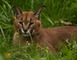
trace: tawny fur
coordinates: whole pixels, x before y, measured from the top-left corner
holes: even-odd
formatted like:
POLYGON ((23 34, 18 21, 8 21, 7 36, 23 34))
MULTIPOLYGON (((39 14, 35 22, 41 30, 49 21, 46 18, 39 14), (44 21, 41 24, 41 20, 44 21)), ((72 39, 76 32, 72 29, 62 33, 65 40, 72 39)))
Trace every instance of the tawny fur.
POLYGON ((13 39, 13 43, 17 42, 18 39, 22 45, 23 43, 23 45, 26 44, 27 40, 29 43, 32 43, 33 40, 33 42, 38 44, 42 47, 49 47, 50 50, 54 51, 58 51, 59 49, 60 44, 62 46, 63 43, 67 44, 65 43, 67 43, 66 40, 68 39, 69 42, 71 42, 71 38, 74 36, 77 42, 77 27, 73 26, 65 26, 50 28, 42 28, 41 23, 41 21, 36 18, 34 14, 33 16, 33 12, 23 12, 20 16, 16 18, 15 16, 14 20, 15 18, 14 23, 14 27, 15 31, 13 39), (33 27, 35 31, 32 35, 32 40, 31 42, 31 38, 29 37, 24 37, 19 31, 20 25, 19 27, 18 23, 21 19, 22 18, 25 24, 24 28, 26 29, 27 25, 27 24, 31 18, 32 20, 35 24, 33 27))

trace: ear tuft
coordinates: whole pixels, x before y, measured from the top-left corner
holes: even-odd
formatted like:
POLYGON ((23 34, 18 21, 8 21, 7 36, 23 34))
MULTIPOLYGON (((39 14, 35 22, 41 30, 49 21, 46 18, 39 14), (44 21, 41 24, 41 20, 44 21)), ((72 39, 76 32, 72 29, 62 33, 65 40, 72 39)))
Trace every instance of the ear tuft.
POLYGON ((36 18, 40 19, 40 14, 42 10, 43 6, 41 7, 40 7, 36 10, 34 14, 36 18))
POLYGON ((12 8, 14 13, 17 18, 19 16, 23 13, 22 12, 18 6, 14 5, 13 6, 12 8))

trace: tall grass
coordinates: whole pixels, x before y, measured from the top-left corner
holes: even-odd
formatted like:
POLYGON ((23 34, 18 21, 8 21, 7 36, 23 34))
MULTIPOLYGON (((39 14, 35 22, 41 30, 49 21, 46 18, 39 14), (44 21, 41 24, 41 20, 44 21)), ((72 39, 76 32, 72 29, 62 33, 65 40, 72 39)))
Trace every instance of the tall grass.
MULTIPOLYGON (((61 18, 62 19, 66 21, 69 21, 76 25, 77 19, 76 21, 77 17, 77 1, 75 0, 29 0, 31 1, 27 0, 5 0, 7 1, 3 0, 0 0, 0 60, 13 60, 17 59, 20 60, 77 60, 77 45, 75 41, 74 42, 72 45, 71 43, 71 47, 68 43, 68 47, 66 44, 64 47, 62 47, 61 51, 55 54, 48 52, 48 48, 47 47, 45 48, 39 48, 38 45, 34 44, 30 45, 26 45, 22 47, 23 46, 17 45, 19 46, 13 46, 15 47, 11 48, 12 41, 12 37, 14 32, 13 25, 13 15, 11 10, 11 6, 14 4, 18 5, 23 11, 35 11, 40 5, 44 5, 47 7, 43 8, 43 10, 41 16, 41 20, 43 27, 47 27, 45 28, 56 26, 60 26, 59 22, 61 18), (28 48, 29 50, 26 49, 28 48), (56 22, 57 20, 57 24, 56 22)), ((73 38, 72 40, 74 40, 73 38)))

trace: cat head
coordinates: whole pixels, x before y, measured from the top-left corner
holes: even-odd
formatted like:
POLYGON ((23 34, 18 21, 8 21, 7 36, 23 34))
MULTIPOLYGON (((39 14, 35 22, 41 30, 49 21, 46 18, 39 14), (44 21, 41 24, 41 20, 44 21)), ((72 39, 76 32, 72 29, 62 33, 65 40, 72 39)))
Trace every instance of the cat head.
POLYGON ((38 33, 39 29, 40 31, 41 25, 40 18, 40 14, 42 10, 42 8, 40 7, 34 12, 32 12, 28 11, 30 12, 25 12, 21 11, 21 9, 19 7, 15 6, 13 6, 13 11, 15 15, 14 20, 14 25, 15 31, 23 35, 24 36, 30 36, 28 35, 32 34, 30 35, 38 33))

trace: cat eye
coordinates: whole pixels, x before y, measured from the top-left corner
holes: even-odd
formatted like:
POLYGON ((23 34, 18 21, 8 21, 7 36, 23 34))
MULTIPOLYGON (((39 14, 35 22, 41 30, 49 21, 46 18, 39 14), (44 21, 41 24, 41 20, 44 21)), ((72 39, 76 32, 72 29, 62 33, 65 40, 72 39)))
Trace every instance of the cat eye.
POLYGON ((34 24, 34 22, 30 22, 30 25, 34 24))
POLYGON ((34 24, 34 22, 30 22, 29 25, 30 26, 34 24))
POLYGON ((19 24, 23 25, 23 22, 21 21, 20 20, 19 24))
POLYGON ((29 25, 35 24, 34 23, 31 18, 30 21, 29 25))

